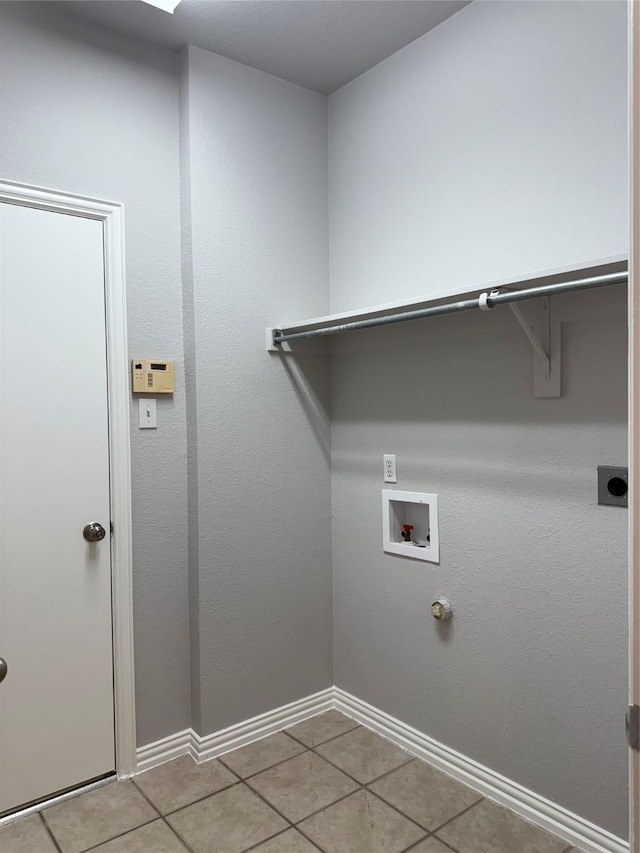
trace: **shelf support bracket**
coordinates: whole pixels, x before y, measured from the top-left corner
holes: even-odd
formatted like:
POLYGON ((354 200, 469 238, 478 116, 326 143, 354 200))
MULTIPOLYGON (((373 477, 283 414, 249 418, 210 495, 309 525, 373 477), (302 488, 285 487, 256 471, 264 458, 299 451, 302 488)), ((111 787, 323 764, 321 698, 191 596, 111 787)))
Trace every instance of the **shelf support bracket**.
MULTIPOLYGON (((561 325, 558 319, 552 318, 550 299, 547 295, 536 301, 538 305, 535 322, 530 322, 516 302, 507 303, 534 350, 533 377, 534 396, 538 398, 559 398, 561 394, 561 325)), ((506 292, 502 289, 480 294, 479 303, 480 310, 490 310, 494 307, 491 303, 491 297, 506 292)))
MULTIPOLYGON (((533 329, 529 324, 519 306, 515 303, 509 303, 510 308, 518 322, 531 344, 535 353, 539 360, 544 381, 549 381, 551 373, 551 365, 549 355, 541 341, 536 335, 533 329)), ((549 311, 547 305, 546 315, 546 319, 549 320, 549 311)), ((547 302, 549 298, 545 298, 547 302)))

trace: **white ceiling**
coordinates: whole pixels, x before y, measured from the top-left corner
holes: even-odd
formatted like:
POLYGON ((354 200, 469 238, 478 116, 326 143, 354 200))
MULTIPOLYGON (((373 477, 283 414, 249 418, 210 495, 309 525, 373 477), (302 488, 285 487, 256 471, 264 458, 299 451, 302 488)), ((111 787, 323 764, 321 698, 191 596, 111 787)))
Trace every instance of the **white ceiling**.
POLYGON ((472 0, 183 0, 173 16, 137 0, 67 0, 62 6, 111 28, 172 49, 191 44, 222 55, 321 93, 329 94, 436 26, 468 4, 472 0))

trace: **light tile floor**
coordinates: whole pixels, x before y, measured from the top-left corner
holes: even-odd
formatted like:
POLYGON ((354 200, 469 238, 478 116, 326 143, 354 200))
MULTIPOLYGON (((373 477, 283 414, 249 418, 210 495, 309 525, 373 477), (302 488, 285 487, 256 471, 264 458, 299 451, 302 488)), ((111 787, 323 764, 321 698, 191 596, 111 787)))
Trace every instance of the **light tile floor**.
POLYGON ((187 757, 179 758, 125 782, 114 783, 0 828, 0 853, 247 853, 412 853, 580 853, 566 843, 497 806, 336 711, 331 711, 199 766, 187 757))

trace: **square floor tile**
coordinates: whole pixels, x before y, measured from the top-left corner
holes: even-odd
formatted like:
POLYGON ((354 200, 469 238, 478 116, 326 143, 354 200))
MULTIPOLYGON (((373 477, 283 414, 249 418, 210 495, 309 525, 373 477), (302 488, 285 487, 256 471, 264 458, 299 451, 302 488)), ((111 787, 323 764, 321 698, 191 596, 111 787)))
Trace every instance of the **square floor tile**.
POLYGON ((190 756, 183 756, 136 776, 135 783, 159 811, 164 814, 174 811, 238 782, 237 777, 216 759, 197 765, 190 756))
POLYGON ((287 822, 243 784, 239 784, 168 816, 167 820, 194 853, 240 853, 282 831, 288 827, 287 822))
POLYGON ((297 822, 357 789, 358 785, 354 781, 313 752, 308 751, 287 761, 269 769, 251 778, 250 785, 291 822, 297 822))
POLYGON ((360 790, 336 804, 312 816, 300 824, 299 829, 327 853, 400 853, 423 836, 424 831, 367 791, 360 790))
POLYGON ((318 848, 307 840, 296 829, 291 829, 283 833, 251 850, 251 853, 318 853, 318 848))
POLYGON ((359 724, 334 709, 325 713, 318 715, 289 728, 285 731, 309 747, 313 747, 346 732, 358 727, 359 724))
POLYGON ((485 800, 445 826, 437 833, 440 838, 461 853, 537 853, 565 853, 567 844, 549 833, 522 820, 508 810, 485 800))
POLYGON ((370 788, 383 799, 429 830, 434 830, 481 799, 481 796, 463 784, 436 770, 421 760, 416 759, 371 784, 370 788))
POLYGON ((158 816, 156 811, 130 781, 113 783, 46 809, 42 813, 57 842, 64 853, 78 853, 124 833, 152 820, 158 816))
POLYGON ((5 853, 57 853, 57 849, 50 836, 39 814, 35 814, 29 817, 23 818, 0 828, 0 852, 5 853))
POLYGON ((360 782, 365 784, 411 760, 412 756, 366 728, 361 727, 317 747, 317 752, 360 782))
POLYGON ((296 755, 305 750, 303 746, 282 732, 280 732, 223 755, 220 760, 242 778, 246 778, 296 755))
POLYGON ((160 819, 132 831, 92 849, 91 853, 188 853, 187 849, 177 837, 173 831, 164 821, 160 819))

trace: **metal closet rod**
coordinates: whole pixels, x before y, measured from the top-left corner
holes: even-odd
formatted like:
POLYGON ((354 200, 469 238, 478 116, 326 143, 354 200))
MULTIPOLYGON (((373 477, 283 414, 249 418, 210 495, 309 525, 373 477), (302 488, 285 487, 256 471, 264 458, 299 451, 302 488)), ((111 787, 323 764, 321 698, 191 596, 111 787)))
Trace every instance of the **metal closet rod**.
POLYGON ((278 344, 290 341, 328 335, 381 326, 474 309, 487 310, 498 305, 546 296, 550 296, 572 291, 584 290, 623 283, 628 280, 628 271, 622 271, 598 276, 516 290, 501 291, 497 290, 486 292, 475 298, 406 312, 318 328, 304 331, 287 333, 281 329, 273 329, 273 343, 278 344))

